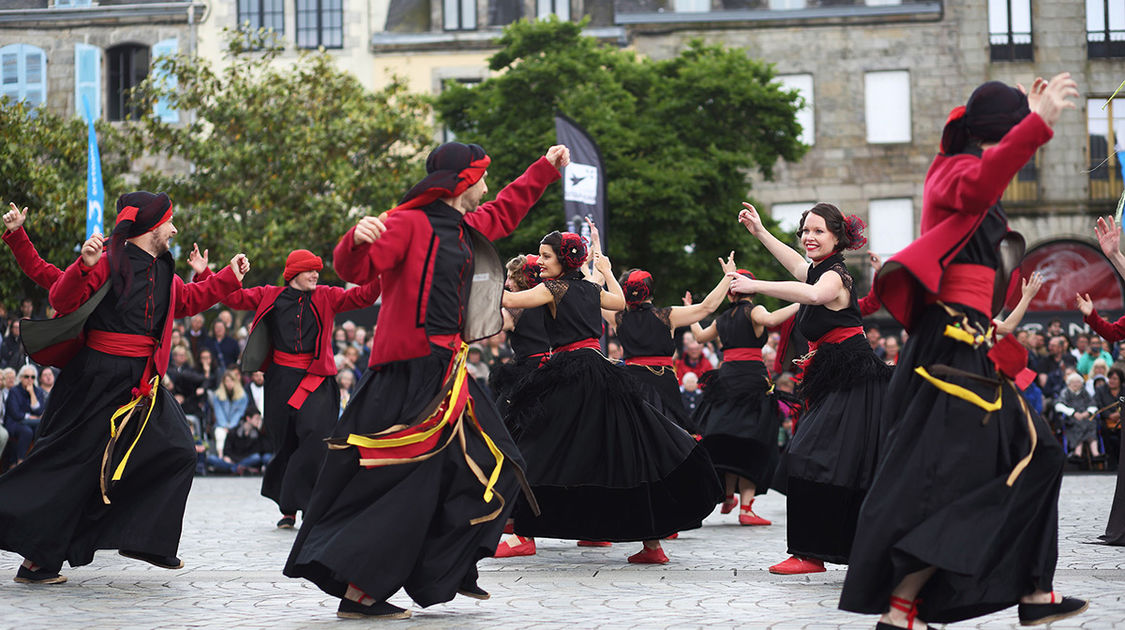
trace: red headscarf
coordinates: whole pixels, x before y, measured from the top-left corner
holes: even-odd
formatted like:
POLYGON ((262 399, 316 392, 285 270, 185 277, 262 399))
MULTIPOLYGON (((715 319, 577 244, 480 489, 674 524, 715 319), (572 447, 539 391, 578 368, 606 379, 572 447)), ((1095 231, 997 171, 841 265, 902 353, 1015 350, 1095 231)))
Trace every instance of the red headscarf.
POLYGON ((167 194, 163 193, 158 194, 145 191, 138 191, 121 195, 116 202, 117 212, 114 231, 109 236, 107 247, 112 285, 118 296, 118 306, 123 307, 131 284, 132 274, 128 267, 125 246, 127 240, 150 232, 171 219, 173 214, 173 205, 167 194))
POLYGON ((449 142, 440 146, 430 153, 426 161, 427 176, 406 193, 399 205, 389 212, 423 207, 439 199, 454 197, 463 193, 483 177, 491 160, 480 145, 449 142))

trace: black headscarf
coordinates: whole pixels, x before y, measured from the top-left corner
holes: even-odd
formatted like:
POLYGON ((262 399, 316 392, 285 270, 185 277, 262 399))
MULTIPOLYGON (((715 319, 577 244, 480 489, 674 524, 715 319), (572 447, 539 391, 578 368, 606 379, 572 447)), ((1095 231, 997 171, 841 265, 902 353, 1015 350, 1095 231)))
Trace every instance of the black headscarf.
POLYGON ((108 252, 111 282, 118 295, 118 306, 124 306, 132 280, 132 273, 129 267, 125 246, 127 240, 148 233, 172 218, 173 210, 171 201, 167 194, 138 191, 121 195, 116 202, 117 214, 115 227, 108 240, 108 252))
POLYGON ((481 179, 490 163, 490 159, 480 145, 450 142, 442 145, 431 152, 426 161, 427 176, 406 193, 395 210, 423 207, 439 199, 458 196, 481 179))
POLYGON ((974 90, 965 106, 960 106, 952 111, 943 131, 941 146, 942 152, 949 155, 963 152, 973 138, 981 142, 996 142, 1003 138, 1006 133, 1030 113, 1027 96, 1017 89, 998 81, 991 81, 983 84, 974 90))

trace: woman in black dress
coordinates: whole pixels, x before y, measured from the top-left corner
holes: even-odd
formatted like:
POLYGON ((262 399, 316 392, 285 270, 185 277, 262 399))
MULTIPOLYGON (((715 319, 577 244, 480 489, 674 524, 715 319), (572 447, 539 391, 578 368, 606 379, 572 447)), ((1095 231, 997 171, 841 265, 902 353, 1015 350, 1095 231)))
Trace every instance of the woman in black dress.
POLYGON ((774 486, 787 494, 787 530, 790 559, 769 568, 773 574, 799 574, 825 571, 824 562, 847 564, 859 509, 875 471, 881 432, 879 422, 883 394, 892 369, 875 355, 866 338, 851 276, 840 252, 863 246, 862 223, 855 215, 848 219, 832 204, 819 203, 802 215, 798 235, 811 262, 767 232, 754 207, 747 203, 738 218, 799 281, 769 282, 738 276, 732 281, 732 292, 759 293, 800 303, 795 326, 809 342, 810 352, 802 361, 805 370, 796 396, 805 401, 806 409, 784 456, 774 486))
MULTIPOLYGON (((503 308, 504 323, 503 328, 507 333, 507 339, 514 356, 510 362, 496 364, 489 373, 489 385, 497 402, 498 409, 506 417, 509 400, 515 389, 529 373, 550 355, 550 342, 547 335, 545 318, 546 305, 524 309, 514 308, 503 308)), ((505 288, 510 291, 524 291, 535 287, 541 282, 538 255, 518 255, 506 263, 507 275, 505 288)))
POLYGON ((516 541, 502 541, 501 547, 525 543, 527 537, 539 536, 596 541, 644 541, 644 550, 628 558, 631 563, 668 563, 659 540, 681 530, 698 527, 712 509, 720 489, 707 454, 686 432, 644 400, 631 377, 601 356, 598 340, 602 332, 600 307, 620 311, 626 304, 608 259, 595 253, 595 266, 608 283, 608 291, 584 279, 579 269, 586 258, 586 244, 577 234, 552 232, 543 239, 540 250, 543 284, 527 291, 505 294, 503 304, 510 309, 548 305, 547 329, 553 351, 552 358, 530 375, 511 400, 510 416, 517 429, 517 444, 528 462, 527 477, 542 510, 537 516, 522 499, 514 510, 516 541))
MULTIPOLYGON (((767 329, 781 324, 797 312, 798 305, 792 304, 771 313, 763 306, 753 304, 752 295, 730 292, 727 297, 733 304, 705 329, 697 323, 691 326, 696 339, 702 344, 717 338, 722 342, 723 362, 717 370, 707 372, 702 379, 703 398, 693 417, 703 437, 701 443, 708 451, 717 470, 724 480, 725 492, 721 513, 727 514, 740 504, 739 521, 740 525, 763 526, 773 524, 753 512, 754 497, 767 491, 770 487, 778 460, 777 440, 781 416, 777 398, 773 394, 773 386, 760 352, 768 339, 767 329)), ((754 279, 750 271, 738 270, 739 274, 754 279)))
POLYGON ((603 318, 614 323, 614 329, 622 348, 625 369, 641 383, 648 398, 662 413, 690 433, 698 433, 698 429, 683 405, 673 362, 676 346, 673 336, 675 329, 695 324, 715 310, 721 303, 731 281, 726 273, 736 271, 732 251, 727 260, 718 259, 725 275, 700 304, 665 307, 653 306, 654 280, 649 272, 638 269, 629 270, 620 277, 627 306, 625 310, 614 312, 603 312, 603 318))

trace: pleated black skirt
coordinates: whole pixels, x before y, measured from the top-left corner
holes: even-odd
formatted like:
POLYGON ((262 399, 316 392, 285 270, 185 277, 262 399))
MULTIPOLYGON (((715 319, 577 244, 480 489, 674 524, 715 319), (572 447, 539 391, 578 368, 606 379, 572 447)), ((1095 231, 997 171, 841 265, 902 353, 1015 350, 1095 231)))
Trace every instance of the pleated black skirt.
MULTIPOLYGON (((883 415, 890 426, 885 453, 861 511, 851 561, 840 602, 842 610, 875 614, 887 610, 890 593, 905 575, 932 566, 938 569, 920 592, 919 618, 931 623, 949 623, 983 615, 1011 606, 1036 588, 1050 592, 1057 555, 1057 501, 1065 455, 1045 422, 1025 405, 1019 392, 1011 384, 990 384, 959 376, 941 376, 943 380, 967 389, 989 403, 1001 398, 1001 409, 989 412, 959 397, 947 394, 922 378, 914 369, 941 364, 989 379, 997 379, 985 345, 977 348, 944 335, 946 326, 960 323, 938 305, 928 307, 906 346, 887 396, 883 415), (1032 460, 1015 476, 1012 472, 1030 451, 1032 460)), ((965 310, 972 323, 987 328, 989 318, 975 311, 965 310)))
MULTIPOLYGON (((405 464, 367 468, 360 466, 356 448, 328 451, 284 572, 286 576, 307 578, 332 596, 342 597, 351 583, 377 600, 385 600, 401 588, 422 607, 450 601, 465 578, 475 577, 477 560, 493 555, 520 488, 516 469, 524 463, 508 434, 490 397, 470 378, 466 379, 477 419, 505 457, 492 501, 483 500, 484 488, 467 464, 465 452, 489 474, 496 461, 486 443, 475 431, 465 430, 465 451, 457 439, 430 459, 405 464), (473 520, 490 515, 500 507, 500 513, 492 519, 472 525, 473 520)), ((433 345, 429 356, 389 364, 367 371, 333 433, 333 437, 376 433, 395 425, 412 423, 439 391, 453 352, 433 345)))
POLYGON ((543 513, 534 515, 522 499, 515 511, 515 531, 521 535, 604 541, 634 541, 662 538, 678 531, 699 527, 703 518, 712 511, 721 490, 708 455, 689 434, 647 402, 633 378, 591 349, 560 353, 534 372, 515 394, 510 412, 519 429, 518 445, 528 461, 527 476, 543 513))
POLYGON ((678 381, 673 367, 652 367, 637 365, 626 365, 625 370, 636 379, 647 399, 654 406, 665 416, 689 433, 698 434, 699 430, 692 416, 683 405, 678 381))
POLYGON ((718 472, 734 474, 750 480, 756 487, 756 495, 767 492, 772 482, 779 458, 778 439, 781 417, 777 399, 771 392, 771 385, 764 364, 759 361, 727 361, 717 370, 707 372, 701 380, 704 395, 693 417, 703 437, 701 443, 707 450, 718 472))

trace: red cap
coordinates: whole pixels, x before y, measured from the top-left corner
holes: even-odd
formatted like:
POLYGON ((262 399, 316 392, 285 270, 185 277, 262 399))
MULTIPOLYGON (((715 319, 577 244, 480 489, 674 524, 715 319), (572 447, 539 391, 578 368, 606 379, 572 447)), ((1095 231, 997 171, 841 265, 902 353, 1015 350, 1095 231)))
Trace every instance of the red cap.
POLYGON ((303 272, 310 271, 319 271, 323 269, 322 259, 318 256, 314 255, 311 251, 303 249, 299 249, 293 251, 288 255, 283 275, 285 281, 289 282, 297 275, 303 272))

